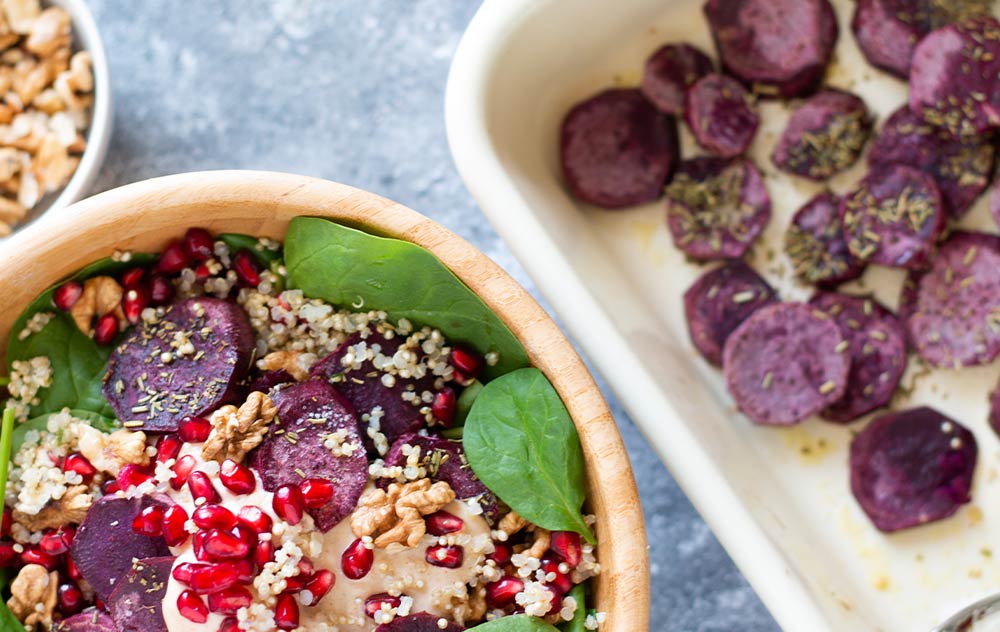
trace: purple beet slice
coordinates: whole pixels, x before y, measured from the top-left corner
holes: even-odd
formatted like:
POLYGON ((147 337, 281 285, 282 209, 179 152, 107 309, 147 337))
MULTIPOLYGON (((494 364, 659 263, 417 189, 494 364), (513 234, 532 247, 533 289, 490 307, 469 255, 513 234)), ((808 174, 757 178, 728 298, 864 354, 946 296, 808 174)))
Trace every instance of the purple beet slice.
POLYGON ((688 44, 668 44, 655 51, 646 61, 640 88, 644 96, 661 111, 670 115, 680 115, 684 108, 684 95, 688 87, 704 76, 714 71, 714 65, 710 58, 698 48, 688 44))
POLYGON ((265 393, 281 385, 292 383, 296 381, 293 376, 283 369, 267 371, 261 373, 251 380, 249 384, 249 392, 257 391, 265 393))
POLYGON ((906 367, 907 344, 905 331, 899 321, 889 310, 872 298, 834 293, 819 293, 810 300, 810 304, 831 316, 838 326, 848 345, 840 351, 851 356, 851 365, 846 390, 842 398, 821 412, 824 419, 841 423, 848 423, 876 409, 889 404, 906 367))
POLYGON ((929 261, 936 243, 944 228, 946 219, 939 190, 932 176, 912 167, 899 164, 874 165, 857 187, 842 199, 840 209, 845 238, 851 254, 861 261, 894 267, 917 269, 925 267, 929 261))
POLYGON ((1000 86, 997 79, 1000 68, 1000 22, 988 15, 941 27, 929 34, 916 46, 910 73, 910 108, 924 120, 934 126, 945 128, 954 135, 965 136, 980 135, 1000 125, 1000 86))
POLYGON ((453 622, 445 620, 438 616, 423 612, 419 612, 408 616, 394 618, 390 623, 382 624, 375 628, 375 632, 462 632, 465 628, 453 622), (443 628, 438 624, 443 620, 447 622, 443 628))
POLYGON ((973 476, 977 458, 977 443, 972 433, 959 423, 928 407, 919 407, 878 417, 852 440, 850 454, 851 488, 856 500, 877 528, 884 532, 893 532, 946 518, 954 514, 961 505, 969 502, 973 476))
POLYGON ((119 632, 167 632, 167 626, 162 613, 162 604, 167 588, 175 558, 170 556, 136 560, 132 567, 114 589, 107 604, 109 610, 119 632))
POLYGON ((988 139, 977 137, 962 138, 954 136, 946 130, 933 127, 912 112, 907 106, 903 106, 891 115, 873 141, 868 160, 871 165, 894 163, 899 163, 923 170, 933 176, 938 186, 949 215, 956 219, 962 217, 990 182, 994 161, 994 149, 988 139))
POLYGON ((735 157, 746 151, 753 139, 759 124, 759 117, 754 109, 750 95, 737 80, 713 72, 700 79, 689 88, 685 96, 684 118, 695 139, 701 147, 716 155, 727 158, 735 157))
POLYGON ((609 209, 623 208, 659 199, 664 184, 669 178, 679 158, 678 140, 675 120, 659 111, 635 89, 612 89, 600 93, 574 106, 563 120, 560 144, 562 168, 569 190, 579 200, 609 209))
POLYGON ((53 627, 52 632, 120 632, 116 627, 114 622, 108 614, 95 608, 91 608, 56 623, 53 627))
POLYGON ((250 463, 260 474, 264 488, 272 492, 282 485, 299 483, 305 479, 319 478, 335 482, 335 490, 332 500, 322 507, 307 510, 321 531, 327 532, 353 511, 368 479, 368 461, 358 433, 356 416, 350 403, 331 386, 321 381, 306 381, 276 390, 273 394, 279 422, 271 425, 261 444, 250 456, 250 463), (352 443, 357 447, 347 455, 341 448, 336 455, 333 450, 352 443), (343 436, 340 441, 330 438, 337 432, 343 436), (324 444, 333 441, 330 447, 324 444))
POLYGON ((73 559, 83 577, 94 590, 98 598, 107 603, 113 590, 131 569, 133 560, 140 559, 170 556, 170 551, 163 539, 137 534, 132 529, 132 521, 137 514, 147 507, 155 505, 166 507, 170 505, 166 497, 144 496, 132 499, 104 496, 92 505, 78 529, 72 544, 71 553, 73 559))
POLYGON ((121 421, 142 421, 141 430, 161 432, 174 431, 185 416, 202 416, 223 404, 235 402, 240 391, 240 384, 247 375, 255 343, 254 336, 246 313, 238 304, 213 298, 201 297, 183 300, 168 307, 163 317, 154 324, 143 322, 134 327, 111 353, 102 391, 121 421), (193 346, 193 353, 180 354, 177 341, 183 338, 193 346))
POLYGON ((909 340, 922 359, 934 367, 949 368, 987 364, 1000 354, 1000 271, 1000 238, 982 233, 956 232, 942 245, 928 270, 911 273, 901 295, 899 312, 905 323, 909 340))
POLYGON ((831 405, 842 397, 846 390, 850 365, 850 355, 838 351, 844 339, 835 322, 818 309, 802 303, 790 302, 765 306, 753 313, 730 335, 724 347, 723 364, 727 388, 741 411, 756 424, 782 426, 793 425, 831 405))
POLYGON ((774 301, 776 292, 752 268, 742 261, 732 261, 702 275, 684 294, 684 307, 690 337, 696 349, 713 365, 721 366, 723 345, 733 330, 756 310, 774 301))
POLYGON ((806 94, 819 84, 831 56, 838 34, 836 16, 828 0, 707 0, 704 9, 724 70, 748 84, 753 85, 756 92, 764 96, 796 97, 806 94))
POLYGON ((857 160, 871 134, 872 121, 865 104, 857 95, 838 90, 828 89, 820 92, 803 102, 793 113, 772 155, 772 161, 781 171, 818 181, 825 180, 853 165, 857 160))
POLYGON ((771 203, 761 174, 749 160, 700 157, 682 162, 673 180, 666 188, 667 202, 667 223, 675 245, 693 259, 705 261, 741 258, 770 220, 771 203))
POLYGON ((860 276, 865 266, 851 254, 844 237, 839 211, 840 199, 829 191, 818 194, 797 211, 785 235, 784 247, 798 278, 807 283, 828 287, 837 285, 860 276))
POLYGON ((991 394, 990 399, 991 404, 989 421, 990 425, 994 432, 1000 435, 1000 385, 998 385, 991 394))
MULTIPOLYGON (((434 436, 412 433, 400 437, 392 446, 384 459, 386 467, 403 466, 407 465, 407 457, 403 452, 403 445, 420 447, 420 463, 428 469, 428 477, 435 481, 446 481, 455 492, 456 498, 461 500, 480 497, 479 501, 484 510, 484 515, 491 521, 495 519, 499 512, 499 504, 496 497, 476 476, 469 465, 460 441, 455 441, 434 436)), ((381 479, 378 484, 384 488, 392 481, 381 479)))

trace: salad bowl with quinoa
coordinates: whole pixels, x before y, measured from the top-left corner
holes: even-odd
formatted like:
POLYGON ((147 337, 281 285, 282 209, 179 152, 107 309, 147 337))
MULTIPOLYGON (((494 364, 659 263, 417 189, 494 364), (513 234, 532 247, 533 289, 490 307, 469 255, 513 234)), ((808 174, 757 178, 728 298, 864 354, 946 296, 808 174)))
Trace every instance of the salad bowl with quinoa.
POLYGON ((243 631, 394 632, 648 630, 648 566, 641 510, 624 447, 601 395, 573 349, 534 301, 484 255, 428 219, 376 195, 321 180, 258 172, 216 172, 167 177, 131 185, 83 201, 55 235, 40 225, 16 237, 2 257, 0 284, 11 308, 0 314, 0 333, 6 334, 7 399, 0 442, 0 482, 6 480, 0 550, 0 629, 75 632, 243 631))

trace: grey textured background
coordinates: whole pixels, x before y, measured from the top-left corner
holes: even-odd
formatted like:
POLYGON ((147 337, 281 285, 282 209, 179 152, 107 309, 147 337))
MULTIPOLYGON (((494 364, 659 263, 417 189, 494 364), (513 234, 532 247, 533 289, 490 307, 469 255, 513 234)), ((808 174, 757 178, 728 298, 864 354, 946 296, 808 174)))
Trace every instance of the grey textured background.
MULTIPOLYGON (((531 281, 477 209, 453 167, 447 146, 443 118, 443 93, 451 57, 479 2, 472 0, 91 0, 111 61, 115 107, 114 137, 97 191, 163 174, 204 169, 239 168, 281 170, 332 179, 383 194, 426 214, 470 240, 537 295, 531 281)), ((651 630, 674 632, 765 632, 779 629, 613 397, 607 392, 629 449, 643 501, 651 545, 652 595, 651 630)))

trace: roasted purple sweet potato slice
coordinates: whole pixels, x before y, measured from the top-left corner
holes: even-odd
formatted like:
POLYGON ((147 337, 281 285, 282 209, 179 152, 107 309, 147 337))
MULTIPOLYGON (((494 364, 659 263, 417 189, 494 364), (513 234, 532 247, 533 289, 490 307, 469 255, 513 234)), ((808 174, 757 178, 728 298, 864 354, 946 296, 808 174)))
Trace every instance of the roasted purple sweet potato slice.
POLYGON ((834 48, 838 33, 836 17, 828 0, 707 0, 704 9, 722 64, 726 71, 755 88, 755 92, 765 96, 795 97, 804 95, 816 87, 821 80, 834 48))
POLYGON ((74 537, 71 549, 72 558, 83 577, 94 590, 98 598, 107 603, 112 591, 131 569, 133 560, 169 556, 171 552, 162 538, 137 534, 132 529, 132 520, 142 510, 152 505, 169 506, 166 497, 143 496, 133 499, 104 496, 92 505, 74 537))
POLYGON ((756 424, 782 426, 793 425, 831 405, 842 397, 846 390, 850 365, 850 355, 839 351, 844 339, 835 322, 813 306, 792 302, 774 304, 760 308, 744 321, 727 339, 723 354, 724 373, 728 389, 740 410, 756 424))
POLYGON ((392 622, 379 625, 374 632, 461 632, 465 629, 456 623, 445 620, 446 624, 443 628, 438 623, 443 620, 441 617, 424 612, 419 612, 411 615, 395 618, 392 622))
POLYGON ((114 622, 108 614, 95 608, 91 608, 56 623, 53 627, 52 632, 121 632, 116 627, 114 622))
POLYGON ((929 407, 921 407, 884 415, 877 418, 852 440, 850 452, 851 488, 857 501, 876 527, 884 532, 892 532, 943 519, 954 514, 961 505, 969 502, 973 476, 977 458, 977 443, 972 433, 960 424, 929 407))
POLYGON ((560 142, 562 169, 570 192, 579 200, 609 209, 623 208, 658 199, 679 158, 678 138, 675 120, 659 111, 636 89, 612 89, 600 93, 576 105, 566 116, 562 125, 560 142))
MULTIPOLYGON (((412 433, 400 437, 392 446, 384 459, 386 467, 403 466, 408 465, 408 458, 404 451, 404 446, 420 447, 420 454, 416 464, 427 468, 429 478, 447 482, 455 492, 456 498, 461 500, 479 497, 479 502, 487 518, 493 521, 499 514, 499 504, 496 497, 475 475, 469 465, 460 442, 433 436, 428 436, 412 433)), ((392 481, 382 478, 378 484, 383 487, 392 481)))
POLYGON ((661 111, 670 115, 680 115, 684 108, 684 97, 686 90, 700 78, 714 71, 714 65, 710 58, 698 48, 688 44, 668 44, 655 51, 646 61, 640 88, 644 96, 648 99, 661 111))
POLYGON ((169 556, 136 560, 123 579, 118 583, 106 604, 119 632, 167 632, 167 626, 162 613, 162 603, 175 559, 169 556))
POLYGON ((702 157, 682 162, 673 180, 667 187, 667 222, 675 245, 693 259, 705 261, 741 258, 770 220, 771 204, 762 176, 749 160, 702 157))
POLYGON ((775 291, 752 268, 742 261, 732 261, 702 275, 684 294, 684 307, 689 333, 693 344, 706 360, 719 367, 722 363, 722 350, 726 339, 751 313, 775 300, 775 291))
POLYGON ((832 193, 824 192, 818 194, 797 211, 785 235, 784 246, 796 274, 804 282, 824 287, 834 286, 860 276, 865 266, 851 254, 844 237, 839 211, 840 199, 832 193))
POLYGON ((1000 264, 1000 238, 982 233, 955 232, 940 248, 929 269, 911 274, 902 291, 899 312, 904 321, 910 343, 923 360, 936 367, 947 368, 987 364, 1000 354, 1000 264))
POLYGON ((185 416, 200 416, 237 399, 241 384, 248 372, 255 343, 254 336, 246 312, 236 303, 212 298, 201 297, 183 300, 168 307, 164 316, 154 324, 143 322, 133 328, 111 354, 103 389, 104 395, 121 421, 142 421, 141 430, 161 432, 174 431, 185 416), (193 351, 188 354, 178 340, 190 342, 193 351))
POLYGON ((900 322, 888 309, 870 297, 854 296, 836 293, 819 293, 810 300, 810 304, 830 315, 836 323, 848 344, 841 351, 850 355, 851 364, 846 391, 842 398, 821 412, 824 419, 841 423, 850 422, 876 409, 889 404, 906 368, 906 334, 900 322))
POLYGON ((1000 125, 1000 88, 997 78, 1000 73, 1000 22, 988 15, 945 26, 930 33, 919 42, 914 53, 910 74, 910 108, 927 123, 947 130, 956 136, 978 136, 1000 125))
POLYGON ((331 386, 322 381, 314 380, 287 386, 273 392, 279 422, 271 425, 261 444, 251 455, 250 463, 260 474, 264 488, 270 492, 285 484, 298 484, 304 479, 319 478, 335 482, 335 492, 330 502, 319 508, 307 510, 321 531, 327 532, 353 511, 368 479, 368 462, 358 432, 357 419, 350 403, 331 386))
POLYGON ((964 215, 975 200, 990 183, 994 162, 994 148, 987 139, 976 137, 963 138, 954 136, 946 130, 934 127, 923 121, 904 105, 890 116, 874 139, 867 158, 871 165, 898 163, 921 169, 933 176, 938 186, 949 215, 957 219, 964 215))
POLYGON ((860 155, 872 131, 872 120, 865 104, 857 95, 838 90, 828 89, 820 92, 803 102, 793 113, 772 154, 772 161, 781 171, 818 181, 825 180, 853 165, 860 155))
POLYGON ((695 139, 701 147, 718 156, 732 158, 744 153, 752 142, 760 121, 748 92, 737 80, 713 72, 700 79, 689 88, 685 96, 684 118, 695 139))
POLYGON ((936 243, 945 226, 946 216, 939 190, 932 176, 912 167, 899 164, 874 165, 863 180, 841 200, 840 213, 845 238, 851 254, 861 261, 894 267, 917 269, 925 267, 930 259, 936 243))

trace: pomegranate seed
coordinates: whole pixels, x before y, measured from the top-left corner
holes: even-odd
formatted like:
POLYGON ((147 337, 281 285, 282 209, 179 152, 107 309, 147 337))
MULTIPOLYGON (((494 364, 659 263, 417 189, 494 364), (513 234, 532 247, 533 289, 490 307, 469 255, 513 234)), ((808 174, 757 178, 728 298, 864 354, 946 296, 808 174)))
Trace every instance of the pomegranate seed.
POLYGON ((189 454, 179 458, 172 468, 174 475, 170 481, 171 487, 175 490, 180 490, 188 480, 191 472, 196 464, 196 460, 193 455, 189 454))
POLYGON ((254 491, 256 487, 256 479, 253 473, 249 468, 242 465, 231 459, 227 459, 222 465, 220 469, 220 478, 223 485, 235 494, 248 494, 254 491))
POLYGON ((201 597, 192 590, 185 590, 177 597, 177 608, 180 614, 189 620, 195 623, 204 623, 208 620, 209 611, 201 597))
POLYGON ((153 305, 162 305, 170 302, 173 295, 173 287, 169 280, 160 275, 155 275, 150 278, 149 287, 149 294, 153 305))
POLYGON ((167 274, 176 274, 180 272, 190 264, 191 259, 181 242, 176 240, 170 242, 163 250, 156 265, 156 269, 160 272, 167 274))
POLYGON ((580 563, 582 559, 582 554, 581 539, 579 534, 575 532, 565 531, 553 531, 550 535, 550 549, 572 568, 576 568, 580 563))
POLYGON ((240 509, 237 516, 239 523, 248 526, 258 534, 270 533, 273 526, 273 521, 270 516, 263 511, 260 507, 253 505, 247 505, 240 509))
POLYGON ((440 511, 426 516, 425 520, 427 532, 435 536, 441 536, 460 531, 464 525, 464 521, 459 517, 445 511, 440 511))
POLYGON ((128 288, 138 285, 145 275, 145 268, 136 267, 125 272, 122 276, 121 283, 123 287, 128 288))
POLYGON ((254 561, 250 559, 244 559, 230 564, 237 571, 238 582, 242 584, 251 584, 256 574, 256 569, 254 561))
POLYGON ((310 593, 311 597, 306 605, 311 606, 315 605, 332 590, 335 584, 336 578, 333 572, 327 569, 321 569, 312 576, 306 584, 305 588, 310 593))
POLYGON ((65 283, 56 288, 53 294, 53 301, 56 307, 64 311, 69 311, 75 304, 82 294, 83 290, 83 285, 78 281, 72 280, 65 283))
POLYGON ((280 487, 275 491, 272 503, 273 509, 278 516, 280 518, 292 525, 296 525, 302 520, 305 503, 301 491, 298 486, 286 484, 280 487))
POLYGON ((254 529, 242 524, 237 524, 232 532, 237 537, 251 550, 258 544, 258 534, 254 529))
POLYGON ((195 269, 195 281, 204 281, 211 276, 211 271, 206 264, 199 264, 195 269))
POLYGON ((297 566, 299 570, 299 576, 312 576, 315 572, 314 563, 307 557, 302 557, 299 562, 297 566))
POLYGON ((256 287, 260 284, 260 266, 255 257, 248 250, 240 250, 232 257, 232 268, 236 273, 239 279, 245 286, 256 287))
POLYGON ((425 561, 432 565, 451 569, 458 568, 462 565, 464 558, 464 552, 463 547, 459 546, 441 545, 435 545, 427 548, 425 555, 425 561))
POLYGON ((185 562, 174 567, 171 574, 173 578, 188 585, 192 580, 194 573, 202 569, 210 567, 209 565, 199 563, 185 562))
POLYGON ((46 553, 50 555, 57 556, 68 552, 76 531, 68 525, 44 534, 39 542, 39 548, 46 553))
POLYGON ((155 505, 144 508, 133 520, 132 525, 133 531, 139 534, 154 537, 162 536, 163 532, 163 519, 165 511, 161 506, 155 505))
POLYGON ((265 564, 274 560, 274 551, 275 553, 273 542, 269 541, 260 541, 254 553, 254 562, 259 567, 263 567, 265 564))
POLYGON ((199 470, 190 473, 187 481, 187 485, 194 499, 203 498, 209 503, 217 503, 222 500, 212 483, 208 475, 204 472, 199 470))
POLYGON ((495 562, 497 567, 502 567, 509 563, 513 552, 511 547, 509 544, 498 542, 494 542, 494 552, 486 557, 495 562))
POLYGON ((451 352, 451 364, 457 369, 467 376, 477 377, 483 365, 483 357, 476 352, 462 347, 454 347, 451 352))
POLYGON ((277 602, 275 608, 275 623, 278 629, 283 630, 293 630, 299 626, 299 608, 294 596, 290 594, 283 593, 277 597, 277 602))
POLYGON ((230 532, 213 529, 207 532, 202 544, 204 555, 211 561, 217 562, 242 559, 250 553, 250 547, 238 536, 230 532))
POLYGON ((219 505, 211 504, 205 504, 195 509, 192 515, 192 518, 196 526, 203 529, 215 529, 229 530, 236 526, 237 522, 236 516, 226 508, 219 505))
POLYGON ((470 386, 475 380, 475 378, 457 369, 453 370, 453 380, 458 384, 464 387, 470 386))
POLYGON ((342 555, 341 563, 343 574, 350 579, 355 580, 360 579, 367 575, 372 567, 374 558, 373 551, 365 546, 360 538, 349 545, 342 555))
POLYGON ((150 299, 148 290, 141 286, 135 286, 126 289, 123 294, 122 301, 122 308, 126 318, 130 324, 137 324, 141 319, 142 310, 150 305, 150 299))
POLYGON ((79 582, 82 578, 82 574, 79 570, 76 564, 73 560, 71 556, 67 556, 65 560, 66 562, 66 573, 67 577, 75 582, 79 582))
POLYGON ((180 423, 178 429, 178 434, 182 441, 190 443, 201 443, 207 440, 213 428, 211 422, 206 419, 198 417, 186 417, 180 423))
POLYGON ((284 592, 290 594, 297 594, 305 589, 306 582, 306 578, 299 576, 286 577, 286 587, 284 592))
POLYGON ((207 594, 226 589, 237 584, 239 577, 238 571, 234 566, 227 564, 202 565, 192 570, 190 580, 187 582, 192 590, 200 594, 207 594))
POLYGON ((159 463, 164 463, 172 459, 176 459, 182 446, 182 440, 176 435, 171 434, 163 437, 157 445, 157 450, 156 461, 159 463))
POLYGON ((253 598, 251 594, 245 587, 239 586, 232 586, 228 588, 208 595, 208 604, 210 611, 225 614, 235 614, 241 608, 247 608, 251 605, 253 598))
POLYGON ((198 261, 204 261, 212 257, 214 253, 214 240, 211 234, 207 230, 200 228, 189 228, 186 232, 183 242, 184 249, 191 258, 198 261))
POLYGON ((38 548, 27 548, 21 555, 21 560, 23 564, 37 564, 43 566, 49 571, 56 570, 59 564, 58 558, 47 553, 38 548))
POLYGON ((109 479, 104 481, 101 485, 101 493, 107 495, 114 494, 121 490, 117 480, 113 479, 109 479))
POLYGON ((401 603, 400 597, 394 597, 386 593, 380 593, 367 598, 365 602, 365 611, 367 616, 374 619, 375 615, 380 611, 399 607, 401 603))
POLYGON ((132 487, 138 486, 152 478, 153 473, 150 468, 130 463, 122 466, 116 479, 120 489, 127 490, 132 487))
POLYGON ((232 617, 228 617, 221 623, 219 628, 217 632, 240 632, 238 621, 237 619, 232 617))
POLYGON ((2 517, 2 521, 0 521, 0 538, 5 538, 10 535, 13 523, 12 510, 10 507, 6 507, 3 511, 2 517))
POLYGON ((315 478, 302 481, 299 485, 304 501, 306 507, 316 509, 324 506, 332 500, 335 489, 334 484, 330 481, 323 479, 315 478))
POLYGON ((197 559, 201 561, 209 561, 204 552, 203 545, 208 533, 207 531, 199 531, 194 535, 193 544, 193 550, 197 559))
POLYGON ((13 542, 9 541, 0 541, 0 568, 8 568, 15 567, 20 565, 20 554, 15 551, 13 542))
POLYGON ((561 563, 557 560, 549 558, 541 559, 540 568, 547 576, 551 574, 554 578, 546 582, 546 585, 554 588, 560 594, 560 598, 571 590, 574 585, 570 577, 559 569, 561 563))
POLYGON ((162 530, 163 536, 168 546, 179 546, 188 540, 189 534, 186 529, 186 523, 189 517, 187 511, 181 506, 175 504, 165 510, 162 521, 162 530))
POLYGON ((98 319, 94 329, 93 340, 100 345, 108 345, 113 342, 119 331, 119 322, 117 316, 113 313, 109 313, 102 316, 98 319))
POLYGON ((435 395, 431 407, 432 416, 444 426, 449 427, 453 424, 457 398, 454 390, 449 387, 445 387, 435 395))
POLYGON ((70 616, 82 610, 85 604, 84 596, 80 588, 73 584, 68 583, 58 586, 58 600, 60 612, 66 616, 70 616))
POLYGON ((492 608, 504 608, 514 603, 516 595, 523 591, 524 587, 524 583, 521 579, 511 576, 507 576, 495 582, 486 585, 486 602, 492 608))

